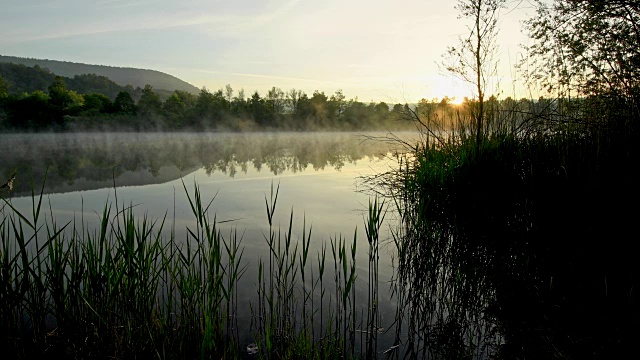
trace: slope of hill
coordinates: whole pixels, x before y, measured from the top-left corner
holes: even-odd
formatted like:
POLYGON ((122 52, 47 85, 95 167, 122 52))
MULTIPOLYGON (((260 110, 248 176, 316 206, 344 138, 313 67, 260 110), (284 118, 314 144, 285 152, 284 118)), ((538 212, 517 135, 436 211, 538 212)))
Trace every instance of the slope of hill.
MULTIPOLYGON (((9 93, 31 93, 37 90, 47 92, 48 87, 54 80, 57 74, 51 72, 44 68, 38 66, 30 67, 22 64, 8 63, 0 62, 0 75, 7 83, 9 93)), ((76 75, 71 78, 63 76, 68 89, 82 94, 95 93, 99 93, 114 99, 120 91, 126 91, 135 97, 142 90, 131 87, 120 86, 106 77, 93 74, 84 74, 82 75, 76 75)))
POLYGON ((65 77, 72 78, 76 75, 90 74, 94 74, 107 77, 116 83, 122 86, 130 85, 143 88, 147 84, 151 85, 154 89, 171 91, 176 90, 181 90, 196 94, 200 91, 198 88, 174 76, 154 70, 93 65, 80 63, 52 60, 24 58, 10 56, 0 55, 0 62, 10 62, 18 64, 22 64, 31 67, 37 65, 41 67, 49 69, 51 72, 65 77))

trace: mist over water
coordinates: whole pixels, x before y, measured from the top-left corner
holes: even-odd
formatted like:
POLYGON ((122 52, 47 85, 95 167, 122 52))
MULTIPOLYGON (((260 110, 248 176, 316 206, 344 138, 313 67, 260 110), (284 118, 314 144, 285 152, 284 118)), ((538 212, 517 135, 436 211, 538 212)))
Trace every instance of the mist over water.
MULTIPOLYGON (((331 133, 141 133, 36 134, 16 134, 2 135, 0 145, 0 176, 8 177, 16 171, 17 175, 12 196, 30 195, 32 186, 40 190, 46 173, 47 180, 44 184, 44 193, 68 192, 127 186, 141 186, 164 183, 184 177, 199 170, 204 170, 207 175, 222 174, 231 179, 253 176, 280 176, 301 175, 307 171, 341 171, 345 164, 352 164, 364 160, 378 160, 401 149, 398 144, 368 140, 370 136, 379 137, 389 135, 384 133, 338 133, 331 133)), ((406 137, 410 133, 400 133, 406 137)))
MULTIPOLYGON (((363 225, 368 204, 373 194, 366 192, 361 177, 383 172, 395 167, 394 153, 404 150, 398 143, 371 140, 390 135, 385 133, 286 133, 214 134, 181 133, 127 134, 104 133, 100 134, 57 134, 3 135, 0 144, 0 176, 7 178, 16 172, 15 188, 6 196, 14 207, 27 215, 32 209, 31 186, 37 195, 43 189, 47 221, 54 217, 57 224, 70 224, 81 231, 93 231, 99 227, 101 214, 106 202, 119 208, 134 206, 136 215, 167 222, 162 233, 168 239, 174 230, 177 243, 187 238, 187 227, 194 229, 195 223, 184 186, 191 195, 196 185, 200 188, 205 204, 212 200, 208 215, 217 220, 223 236, 228 236, 235 230, 242 239, 243 259, 248 268, 239 283, 239 323, 248 325, 250 321, 249 302, 256 296, 257 262, 269 253, 264 236, 269 230, 265 209, 265 197, 279 186, 278 201, 274 223, 285 231, 293 210, 294 239, 300 239, 304 225, 312 231, 311 253, 315 254, 326 243, 341 236, 351 243, 357 233, 358 252, 356 257, 360 279, 366 280, 368 246, 363 225)), ((381 237, 382 245, 380 252, 381 314, 384 326, 391 326, 395 310, 392 305, 386 284, 392 277, 392 250, 389 231, 394 219, 390 212, 381 237)), ((414 136, 408 132, 394 135, 407 139, 414 136)))

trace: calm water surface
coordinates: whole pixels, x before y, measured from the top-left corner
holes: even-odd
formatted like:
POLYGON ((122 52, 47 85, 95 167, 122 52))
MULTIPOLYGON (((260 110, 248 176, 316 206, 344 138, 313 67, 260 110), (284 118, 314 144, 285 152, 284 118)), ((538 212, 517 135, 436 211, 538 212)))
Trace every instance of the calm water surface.
MULTIPOLYGON (((239 312, 239 324, 248 323, 250 314, 247 302, 256 295, 257 260, 268 255, 264 235, 269 233, 264 201, 273 186, 280 186, 275 221, 284 230, 288 225, 290 211, 294 211, 294 232, 299 239, 302 235, 303 222, 312 227, 312 254, 325 242, 342 235, 351 243, 357 228, 359 282, 361 297, 366 296, 367 244, 363 225, 364 217, 371 195, 364 190, 360 177, 384 172, 396 166, 392 154, 402 148, 396 143, 366 140, 367 136, 382 137, 389 135, 382 133, 179 134, 52 134, 2 135, 0 147, 0 179, 6 179, 16 172, 15 189, 7 195, 15 208, 27 214, 31 213, 31 188, 38 193, 43 186, 47 219, 53 217, 59 225, 71 222, 78 228, 97 229, 104 204, 135 205, 137 215, 157 219, 165 217, 175 230, 177 242, 186 238, 187 228, 195 229, 195 223, 183 186, 193 195, 194 183, 199 187, 206 203, 213 199, 209 214, 218 219, 223 236, 235 229, 241 237, 247 271, 241 280, 240 305, 248 310, 239 312)), ((394 311, 385 283, 392 278, 392 246, 383 246, 380 252, 380 280, 383 323, 392 324, 394 311)), ((381 240, 388 243, 393 216, 390 212, 381 240)), ((404 139, 412 139, 412 133, 398 133, 404 139)), ((171 225, 167 225, 164 232, 169 236, 171 225)))

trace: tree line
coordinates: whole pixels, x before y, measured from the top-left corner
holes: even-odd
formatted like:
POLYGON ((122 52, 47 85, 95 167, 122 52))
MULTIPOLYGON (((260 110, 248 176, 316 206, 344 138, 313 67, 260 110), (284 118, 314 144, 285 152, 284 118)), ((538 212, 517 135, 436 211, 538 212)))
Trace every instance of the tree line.
MULTIPOLYGON (((36 64, 32 68, 23 64, 0 62, 0 78, 4 78, 3 82, 7 93, 17 94, 30 93, 37 90, 46 91, 48 87, 55 79, 59 74, 53 73, 50 69, 42 67, 36 64)), ((122 86, 105 76, 98 75, 91 73, 88 73, 69 77, 62 76, 68 90, 72 90, 81 94, 97 93, 102 94, 114 99, 119 92, 124 91, 129 92, 135 100, 139 99, 142 93, 142 88, 130 85, 122 86)), ((172 91, 161 89, 154 89, 162 98, 168 97, 172 91)))
POLYGON ((338 130, 382 129, 402 129, 411 127, 412 123, 400 116, 409 105, 396 104, 391 106, 383 102, 364 103, 354 99, 347 100, 340 89, 330 96, 317 90, 310 96, 300 90, 292 89, 286 92, 274 86, 264 97, 256 91, 248 97, 244 90, 234 91, 230 85, 213 92, 203 87, 198 95, 178 89, 164 96, 149 85, 139 90, 139 97, 129 89, 121 90, 113 97, 97 92, 82 93, 68 89, 66 78, 57 75, 45 90, 18 93, 10 92, 8 82, 0 77, 0 130, 5 131, 42 131, 113 130, 120 129, 138 131, 163 130, 220 130, 235 131, 258 130, 290 130, 294 131, 327 129, 338 130))

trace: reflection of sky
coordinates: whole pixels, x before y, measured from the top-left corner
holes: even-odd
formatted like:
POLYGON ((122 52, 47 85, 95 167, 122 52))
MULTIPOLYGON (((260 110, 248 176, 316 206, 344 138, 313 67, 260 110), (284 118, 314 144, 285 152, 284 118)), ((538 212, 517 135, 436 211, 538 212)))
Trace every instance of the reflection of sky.
MULTIPOLYGON (((366 158, 354 163, 345 163, 339 171, 329 165, 322 171, 309 168, 301 172, 286 171, 276 177, 267 171, 259 171, 250 166, 246 172, 238 172, 233 179, 221 172, 215 172, 208 175, 203 168, 184 177, 183 181, 192 194, 194 181, 199 187, 204 200, 208 202, 215 196, 210 212, 212 219, 215 215, 219 221, 238 219, 221 225, 222 229, 236 227, 241 230, 255 231, 251 229, 265 231, 268 225, 266 220, 264 198, 268 195, 272 184, 281 186, 277 205, 278 221, 285 225, 291 210, 294 210, 295 219, 301 229, 303 216, 312 226, 318 240, 327 240, 332 236, 342 233, 351 237, 357 225, 362 233, 363 211, 367 208, 369 195, 357 191, 358 177, 387 170, 393 165, 389 161, 376 158, 366 158)), ((192 225, 193 217, 180 179, 165 183, 140 186, 118 187, 116 191, 119 206, 134 204, 138 215, 147 215, 152 219, 160 219, 167 213, 167 220, 172 220, 175 201, 176 234, 185 236, 184 227, 192 225)), ((86 222, 98 224, 98 214, 102 213, 105 202, 115 203, 114 189, 105 189, 45 195, 45 203, 50 204, 58 224, 74 220, 79 221, 83 214, 86 222)), ((12 198, 12 205, 26 213, 30 213, 31 197, 12 198)))
MULTIPOLYGON (((364 216, 370 196, 357 190, 358 177, 388 170, 393 164, 390 160, 366 157, 353 163, 346 163, 338 170, 330 165, 320 170, 309 167, 300 172, 285 171, 279 175, 273 175, 266 170, 259 171, 249 165, 246 172, 238 172, 233 179, 220 171, 209 174, 202 168, 182 178, 189 192, 193 194, 194 183, 198 184, 202 194, 203 202, 207 203, 215 196, 209 212, 211 218, 215 217, 220 221, 235 220, 218 225, 222 235, 227 238, 233 229, 237 230, 244 249, 244 261, 249 265, 242 281, 240 299, 246 302, 239 307, 247 307, 246 300, 254 298, 258 259, 266 257, 268 247, 263 237, 269 231, 265 207, 265 196, 269 197, 271 185, 280 185, 274 224, 285 231, 289 221, 290 211, 294 210, 293 233, 294 239, 299 240, 302 236, 303 221, 312 231, 310 261, 316 266, 316 252, 327 242, 327 267, 333 267, 329 240, 342 235, 350 245, 357 227, 358 296, 366 297, 366 290, 368 245, 363 225, 364 216)), ((168 183, 116 188, 118 207, 135 205, 135 212, 141 219, 145 214, 150 219, 158 219, 158 225, 166 214, 167 219, 164 230, 168 238, 173 224, 178 242, 186 238, 187 226, 194 231, 195 223, 181 180, 175 180, 168 183)), ((43 212, 48 218, 50 207, 58 225, 69 223, 79 229, 85 223, 85 232, 93 233, 98 227, 105 202, 111 202, 115 206, 114 189, 105 189, 45 195, 43 212)), ((380 281, 388 281, 391 277, 389 249, 382 247, 380 281)), ((31 210, 31 199, 27 197, 11 199, 13 206, 28 215, 31 210)), ((392 309, 383 304, 382 309, 385 319, 392 320, 392 309)), ((386 283, 381 283, 381 297, 388 298, 386 283)), ((389 233, 386 226, 383 230, 383 238, 388 240, 389 233)), ((240 316, 249 316, 250 311, 240 311, 240 316)), ((250 322, 247 318, 239 320, 239 324, 250 322)))

